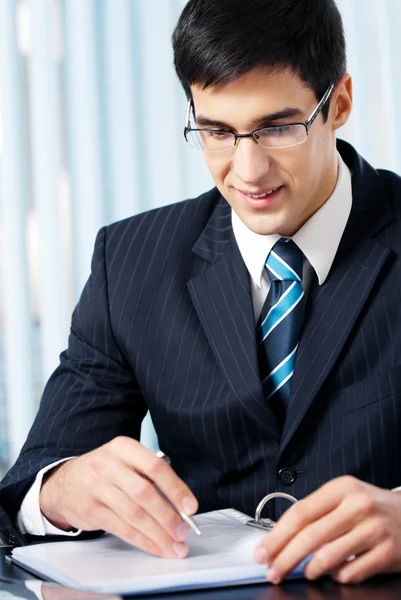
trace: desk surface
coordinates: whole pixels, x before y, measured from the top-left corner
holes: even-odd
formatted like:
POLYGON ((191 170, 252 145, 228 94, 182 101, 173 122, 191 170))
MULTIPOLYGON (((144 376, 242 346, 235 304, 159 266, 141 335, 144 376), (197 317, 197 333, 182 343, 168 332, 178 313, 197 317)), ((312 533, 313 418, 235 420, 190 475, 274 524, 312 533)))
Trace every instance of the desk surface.
MULTIPOLYGON (((401 600, 401 575, 395 576, 378 578, 360 586, 341 586, 326 578, 314 583, 299 580, 285 583, 279 586, 265 585, 254 585, 231 588, 195 591, 190 593, 186 592, 149 596, 135 596, 136 600, 153 598, 160 600, 299 600, 303 599, 308 600, 401 600)), ((6 550, 0 547, 0 577, 5 577, 22 581, 33 578, 33 576, 16 566, 9 564, 5 561, 6 550)), ((61 600, 75 600, 64 593, 59 595, 61 600)), ((0 582, 0 593, 6 586, 0 582)), ((58 600, 54 594, 51 600, 58 600)))

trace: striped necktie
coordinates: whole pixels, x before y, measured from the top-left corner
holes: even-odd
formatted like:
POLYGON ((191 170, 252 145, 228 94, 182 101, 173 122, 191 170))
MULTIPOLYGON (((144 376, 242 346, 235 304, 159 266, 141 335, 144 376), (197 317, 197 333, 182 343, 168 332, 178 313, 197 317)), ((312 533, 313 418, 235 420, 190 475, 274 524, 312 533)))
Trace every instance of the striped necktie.
POLYGON ((303 254, 292 240, 281 238, 274 246, 268 256, 265 265, 267 273, 271 281, 271 286, 264 305, 258 322, 256 334, 260 375, 265 398, 270 402, 280 418, 284 417, 290 401, 291 385, 299 339, 304 315, 304 292, 302 282, 303 254))

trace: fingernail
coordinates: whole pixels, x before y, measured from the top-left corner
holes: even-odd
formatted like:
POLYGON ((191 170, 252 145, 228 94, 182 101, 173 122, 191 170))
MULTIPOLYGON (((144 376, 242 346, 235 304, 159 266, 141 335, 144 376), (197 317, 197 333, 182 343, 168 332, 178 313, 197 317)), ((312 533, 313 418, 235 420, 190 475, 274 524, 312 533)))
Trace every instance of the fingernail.
POLYGON ((188 546, 185 544, 178 543, 174 543, 173 546, 173 550, 177 557, 182 558, 186 556, 188 551, 188 546))
POLYGON ((272 583, 279 583, 279 578, 277 573, 273 568, 269 568, 267 571, 267 580, 271 582, 272 583))
POLYGON ((255 554, 254 555, 257 562, 263 564, 263 563, 267 563, 267 552, 263 547, 259 547, 255 550, 255 554))
POLYGON ((182 504, 182 506, 186 514, 192 514, 196 512, 197 508, 198 508, 197 503, 192 497, 183 497, 182 504))
POLYGON ((185 540, 189 532, 189 526, 185 523, 181 523, 176 529, 176 535, 177 539, 181 541, 185 540))

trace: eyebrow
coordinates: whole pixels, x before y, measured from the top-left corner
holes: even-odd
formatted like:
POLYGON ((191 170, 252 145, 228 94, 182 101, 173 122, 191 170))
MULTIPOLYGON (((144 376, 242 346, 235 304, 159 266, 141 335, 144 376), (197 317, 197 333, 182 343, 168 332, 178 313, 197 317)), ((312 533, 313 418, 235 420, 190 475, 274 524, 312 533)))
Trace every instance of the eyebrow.
MULTIPOLYGON (((280 120, 297 117, 305 118, 305 113, 301 109, 288 107, 279 111, 255 118, 250 124, 251 127, 257 127, 280 120)), ((233 127, 226 122, 210 119, 201 115, 196 118, 196 123, 200 126, 206 127, 211 126, 216 127, 220 127, 224 129, 230 129, 233 127)))

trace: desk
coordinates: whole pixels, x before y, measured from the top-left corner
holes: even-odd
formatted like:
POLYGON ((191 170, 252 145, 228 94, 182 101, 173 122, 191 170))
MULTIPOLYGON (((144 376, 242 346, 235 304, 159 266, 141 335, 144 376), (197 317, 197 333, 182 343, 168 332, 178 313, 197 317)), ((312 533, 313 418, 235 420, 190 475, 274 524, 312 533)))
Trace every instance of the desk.
MULTIPOLYGON (((153 598, 159 600, 327 600, 401 600, 401 575, 377 578, 366 584, 358 586, 341 586, 326 578, 314 583, 299 580, 285 583, 279 586, 261 585, 242 586, 233 588, 194 591, 150 596, 135 596, 136 600, 153 598)), ((6 563, 5 558, 6 550, 0 547, 0 576, 21 580, 33 579, 33 576, 16 566, 6 563)), ((63 595, 63 600, 69 600, 67 596, 63 595)), ((1 581, 0 583, 0 596, 1 594, 1 581)))

